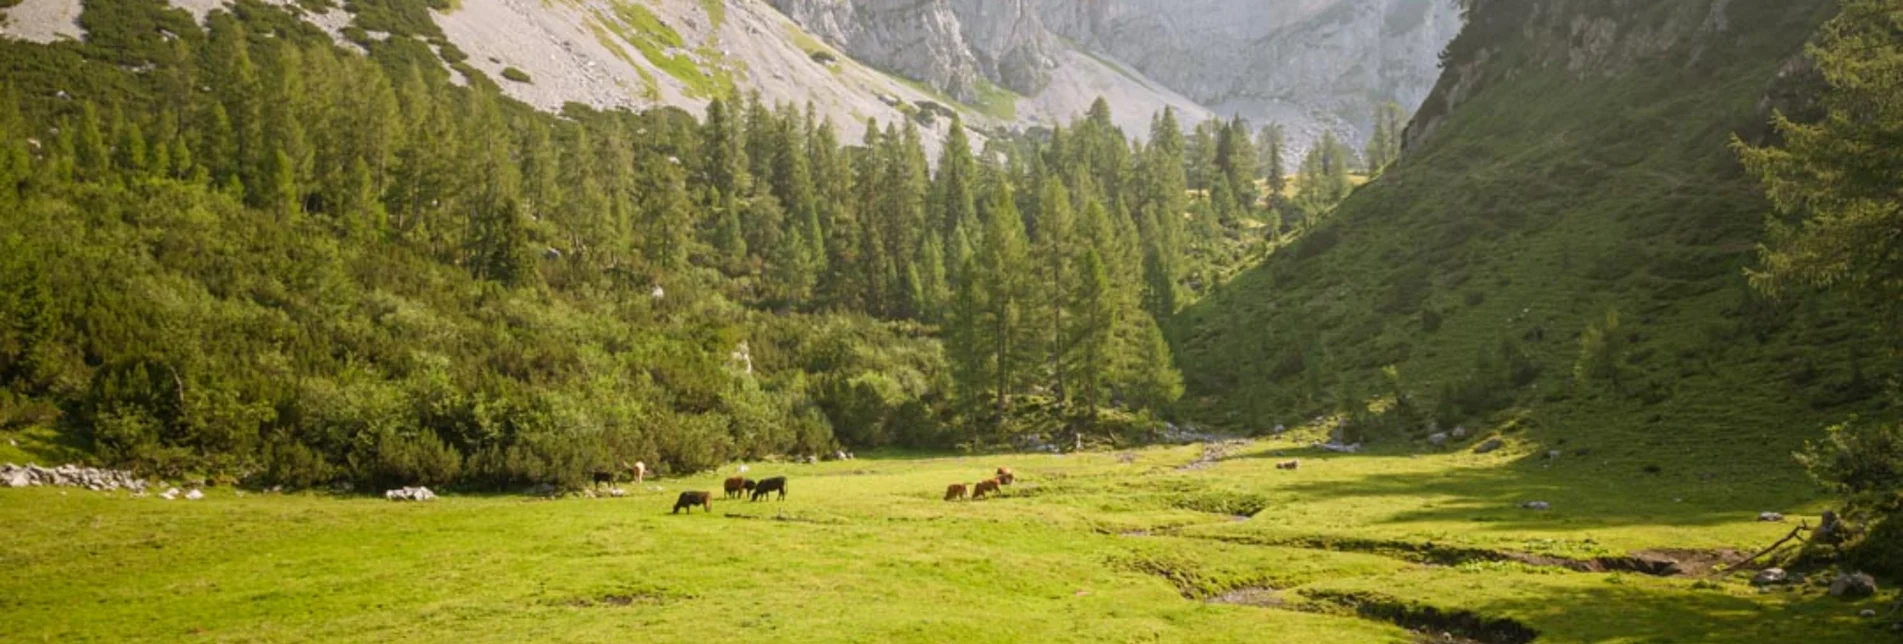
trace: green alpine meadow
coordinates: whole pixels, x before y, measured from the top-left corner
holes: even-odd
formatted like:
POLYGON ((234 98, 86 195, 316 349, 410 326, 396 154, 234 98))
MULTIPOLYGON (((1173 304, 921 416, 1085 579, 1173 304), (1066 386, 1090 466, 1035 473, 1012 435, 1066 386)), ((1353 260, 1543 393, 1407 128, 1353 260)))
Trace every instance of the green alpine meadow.
POLYGON ((1903 2, 1893 0, 439 0, 0 0, 0 641, 1268 642, 1457 644, 1903 641, 1903 55, 1903 2))

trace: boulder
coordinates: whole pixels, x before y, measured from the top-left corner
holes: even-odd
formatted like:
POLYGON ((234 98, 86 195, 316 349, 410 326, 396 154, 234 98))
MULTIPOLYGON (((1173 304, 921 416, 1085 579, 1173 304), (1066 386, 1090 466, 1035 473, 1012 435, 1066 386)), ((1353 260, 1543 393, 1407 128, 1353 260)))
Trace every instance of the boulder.
POLYGON ((4 477, 6 486, 12 488, 21 488, 30 486, 32 482, 31 478, 25 470, 16 470, 5 473, 4 477))
POLYGON ((1472 451, 1476 454, 1485 454, 1499 449, 1504 446, 1504 442, 1498 438, 1490 438, 1479 445, 1472 451))
POLYGON ((162 498, 169 500, 174 500, 180 493, 179 489, 172 487, 159 495, 162 498))
POLYGON ((1445 432, 1439 432, 1430 435, 1426 438, 1431 445, 1438 446, 1442 445, 1449 440, 1449 434, 1445 432))
POLYGON ((1562 456, 1562 452, 1559 450, 1549 450, 1546 454, 1546 458, 1549 460, 1556 460, 1562 456))
POLYGON ((1780 513, 1767 511, 1765 512, 1761 512, 1758 516, 1758 521, 1765 522, 1782 522, 1785 516, 1780 513))
POLYGON ((1532 501, 1523 503, 1521 507, 1532 510, 1538 510, 1542 511, 1546 510, 1550 510, 1550 503, 1545 501, 1532 501))
POLYGON ((386 491, 385 498, 394 501, 413 501, 417 502, 434 500, 437 496, 426 487, 420 486, 416 487, 405 487, 386 491))
POLYGON ((184 498, 188 500, 201 500, 205 495, 198 489, 192 489, 185 494, 184 498))
POLYGON ((1462 439, 1466 437, 1468 433, 1467 429, 1463 426, 1458 426, 1450 432, 1452 438, 1457 439, 1462 439))
POLYGON ((1829 587, 1829 595, 1834 597, 1855 598, 1867 597, 1876 593, 1878 589, 1876 582, 1873 577, 1864 573, 1842 573, 1833 579, 1829 587))
POLYGON ((1772 567, 1762 570, 1756 573, 1750 580, 1750 584, 1754 586, 1766 586, 1786 583, 1789 579, 1787 572, 1781 568, 1772 567))

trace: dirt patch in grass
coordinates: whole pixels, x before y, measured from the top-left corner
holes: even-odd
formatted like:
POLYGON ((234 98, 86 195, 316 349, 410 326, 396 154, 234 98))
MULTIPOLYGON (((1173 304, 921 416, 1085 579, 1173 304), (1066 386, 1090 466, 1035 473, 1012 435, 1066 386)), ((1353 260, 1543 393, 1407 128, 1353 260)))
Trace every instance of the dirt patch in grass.
POLYGON ((1736 550, 1654 549, 1634 552, 1624 556, 1611 556, 1588 559, 1572 559, 1522 553, 1499 553, 1507 560, 1534 566, 1559 567, 1578 572, 1629 572, 1662 577, 1682 577, 1704 575, 1720 565, 1731 566, 1741 562, 1746 555, 1736 550))
POLYGON ((582 608, 614 608, 638 606, 662 606, 696 598, 692 595, 651 588, 622 588, 606 592, 590 593, 548 603, 555 605, 582 608))
POLYGON ((1283 605, 1283 600, 1274 589, 1265 587, 1245 587, 1235 589, 1203 599, 1204 603, 1262 607, 1263 608, 1275 608, 1283 605))

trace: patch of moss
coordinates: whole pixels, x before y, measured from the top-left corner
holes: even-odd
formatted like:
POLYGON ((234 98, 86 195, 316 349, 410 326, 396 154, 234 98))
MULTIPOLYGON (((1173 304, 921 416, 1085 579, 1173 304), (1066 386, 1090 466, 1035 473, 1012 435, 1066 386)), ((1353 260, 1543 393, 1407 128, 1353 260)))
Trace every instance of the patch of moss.
POLYGON ((505 79, 515 82, 527 84, 533 83, 529 74, 519 69, 512 66, 507 66, 501 72, 501 76, 505 79))

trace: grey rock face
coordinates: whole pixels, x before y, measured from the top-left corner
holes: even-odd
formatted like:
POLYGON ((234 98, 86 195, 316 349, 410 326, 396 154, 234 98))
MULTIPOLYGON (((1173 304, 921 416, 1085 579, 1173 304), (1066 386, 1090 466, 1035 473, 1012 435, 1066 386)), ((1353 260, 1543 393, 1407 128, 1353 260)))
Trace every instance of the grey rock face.
POLYGON ((1052 52, 1062 45, 1042 23, 1035 0, 951 0, 951 7, 960 24, 963 37, 970 49, 982 76, 1018 93, 1029 95, 1042 90, 1050 82, 1050 72, 1057 64, 1052 52))
POLYGON ((863 62, 890 72, 918 80, 961 100, 976 99, 978 62, 964 41, 959 21, 945 0, 770 0, 772 5, 815 35, 863 62))
POLYGON ((1328 129, 1358 143, 1371 130, 1374 110, 1382 101, 1395 100, 1410 110, 1421 103, 1438 79, 1438 54, 1462 27, 1456 0, 941 0, 770 0, 771 4, 816 35, 863 62, 920 81, 962 100, 974 99, 979 78, 1032 96, 1048 85, 1060 52, 1073 48, 1108 57, 1223 115, 1240 115, 1258 124, 1275 121, 1286 126, 1297 153, 1328 129))
POLYGON ((1438 53, 1462 28, 1458 7, 1452 0, 1104 0, 1100 2, 1041 0, 1046 25, 1061 35, 1127 63, 1144 74, 1224 114, 1239 114, 1257 123, 1273 120, 1286 125, 1298 149, 1331 128, 1358 142, 1372 129, 1372 112, 1381 101, 1393 100, 1410 110, 1421 103, 1438 80, 1438 53))

